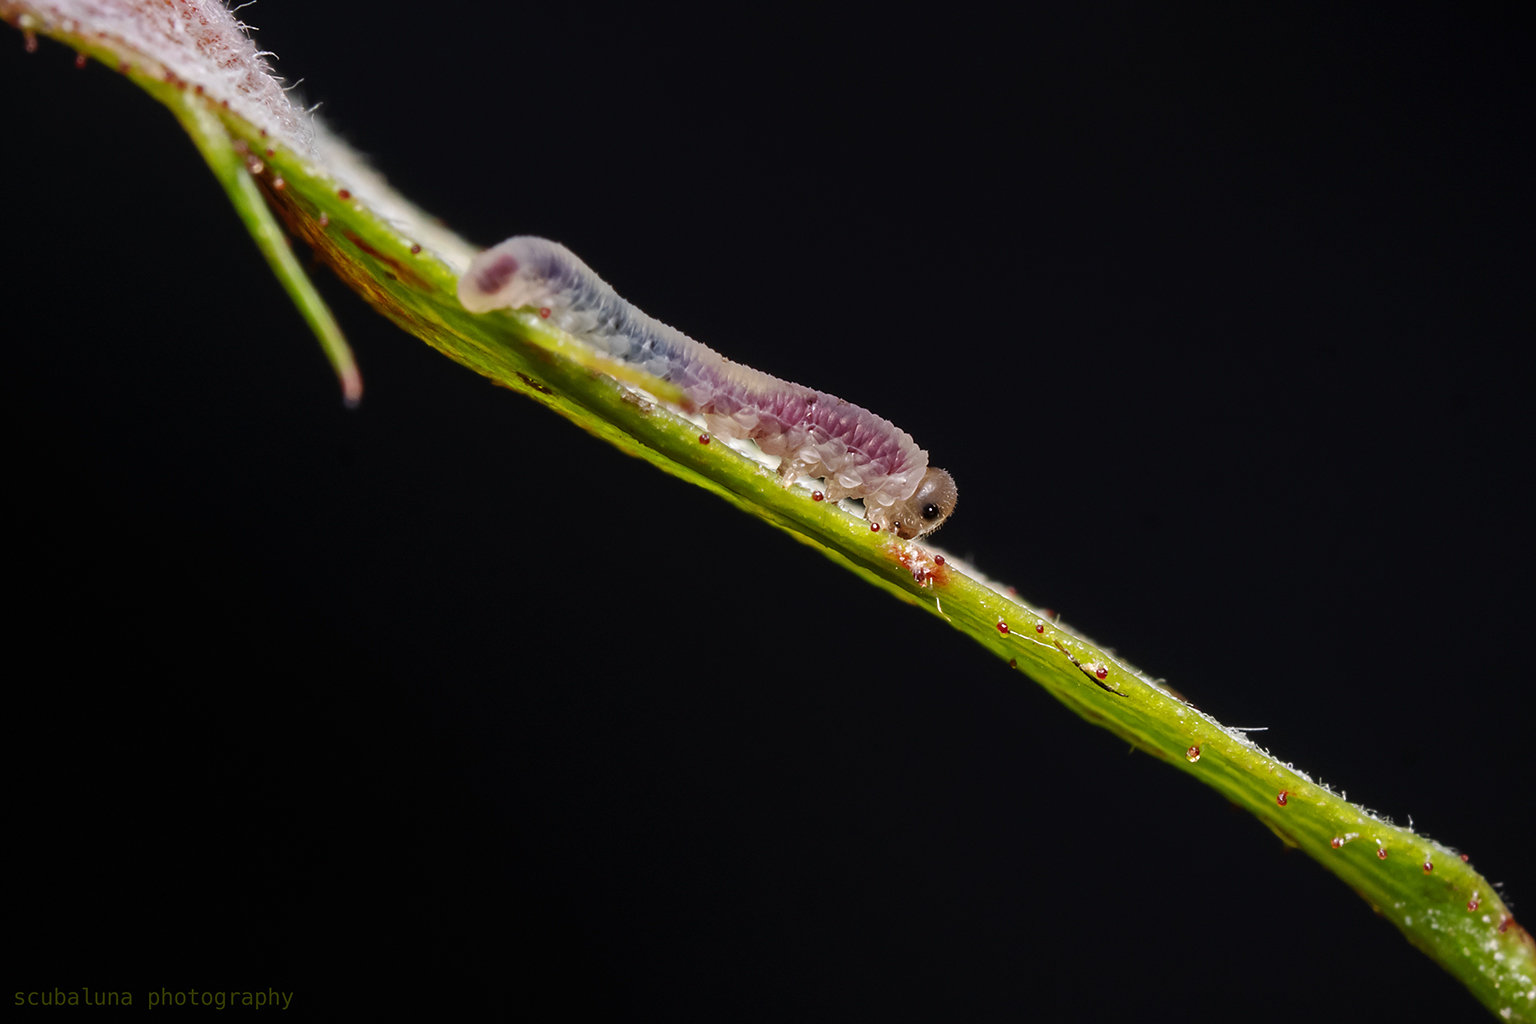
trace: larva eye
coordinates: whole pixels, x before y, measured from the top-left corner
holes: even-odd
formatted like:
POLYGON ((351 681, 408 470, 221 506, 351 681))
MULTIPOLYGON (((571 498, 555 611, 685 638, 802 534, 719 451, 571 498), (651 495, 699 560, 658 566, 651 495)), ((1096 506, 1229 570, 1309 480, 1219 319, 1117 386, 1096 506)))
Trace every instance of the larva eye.
POLYGON ((904 539, 912 539, 930 532, 942 524, 953 511, 957 500, 957 490, 952 477, 945 470, 929 468, 926 472, 914 494, 905 502, 893 508, 894 514, 891 518, 893 530, 904 539))

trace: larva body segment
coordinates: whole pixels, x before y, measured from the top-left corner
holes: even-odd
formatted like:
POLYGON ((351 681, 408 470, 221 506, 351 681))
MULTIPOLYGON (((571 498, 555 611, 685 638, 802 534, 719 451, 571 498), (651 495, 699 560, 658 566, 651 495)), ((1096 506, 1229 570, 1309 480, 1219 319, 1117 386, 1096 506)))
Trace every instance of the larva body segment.
POLYGON ((563 245, 532 236, 515 236, 477 255, 458 282, 458 299, 467 310, 478 313, 500 308, 534 307, 553 324, 604 353, 679 386, 716 436, 752 439, 766 454, 783 457, 780 473, 787 484, 803 475, 823 479, 827 498, 862 497, 871 525, 910 538, 932 531, 953 511, 956 494, 953 480, 942 470, 928 468, 928 456, 906 432, 865 409, 834 396, 788 382, 730 360, 629 304, 563 245))

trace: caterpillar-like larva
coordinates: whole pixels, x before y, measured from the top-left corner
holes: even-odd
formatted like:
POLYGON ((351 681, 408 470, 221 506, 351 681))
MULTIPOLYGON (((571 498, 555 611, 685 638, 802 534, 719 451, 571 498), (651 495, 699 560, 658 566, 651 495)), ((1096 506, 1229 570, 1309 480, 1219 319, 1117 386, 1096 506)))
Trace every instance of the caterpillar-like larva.
POLYGON ((785 381, 730 360, 630 305, 565 246, 533 236, 515 236, 477 255, 457 283, 458 298, 466 310, 479 313, 501 308, 533 307, 553 324, 612 358, 627 363, 680 387, 715 435, 753 440, 767 455, 782 457, 779 473, 786 486, 803 476, 824 479, 827 499, 862 498, 872 528, 889 530, 908 540, 933 531, 953 512, 957 499, 956 485, 947 471, 928 467, 928 456, 907 433, 865 409, 834 396, 785 381))

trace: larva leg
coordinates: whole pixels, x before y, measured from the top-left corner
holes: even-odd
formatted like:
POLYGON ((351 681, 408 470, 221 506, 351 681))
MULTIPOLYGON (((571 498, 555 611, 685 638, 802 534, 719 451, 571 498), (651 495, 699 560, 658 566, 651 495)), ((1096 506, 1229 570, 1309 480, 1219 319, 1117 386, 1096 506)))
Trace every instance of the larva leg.
POLYGON ((786 488, 790 488, 802 477, 808 475, 811 466, 801 460, 785 455, 777 471, 780 484, 786 488))
POLYGON ((893 531, 892 508, 878 505, 870 499, 866 499, 866 519, 874 526, 885 531, 893 531))

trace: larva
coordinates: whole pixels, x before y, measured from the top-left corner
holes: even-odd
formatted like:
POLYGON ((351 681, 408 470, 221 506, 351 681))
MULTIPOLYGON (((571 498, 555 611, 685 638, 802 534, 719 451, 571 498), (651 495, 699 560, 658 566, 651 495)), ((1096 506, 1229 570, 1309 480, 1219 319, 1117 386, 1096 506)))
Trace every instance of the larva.
POLYGON ((862 498, 872 529, 889 530, 908 540, 933 531, 953 512, 957 499, 956 485, 947 471, 928 467, 928 455, 909 434, 863 408, 826 393, 793 384, 728 359, 630 305, 565 246, 534 236, 515 236, 477 255, 457 283, 457 295, 465 309, 477 313, 503 308, 534 307, 552 323, 601 352, 677 385, 700 412, 709 430, 719 436, 751 439, 768 455, 782 457, 779 473, 786 486, 802 476, 824 479, 827 499, 862 498))

